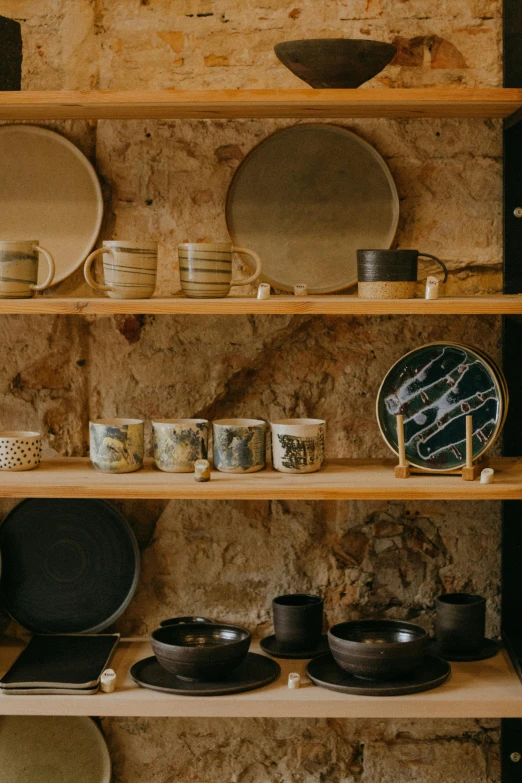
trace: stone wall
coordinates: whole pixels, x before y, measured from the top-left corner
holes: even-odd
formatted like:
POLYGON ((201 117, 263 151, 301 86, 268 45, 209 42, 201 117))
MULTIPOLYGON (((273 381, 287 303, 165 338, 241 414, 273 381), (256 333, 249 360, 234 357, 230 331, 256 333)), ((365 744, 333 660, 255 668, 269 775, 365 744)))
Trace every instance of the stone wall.
MULTIPOLYGON (((373 411, 376 391, 387 368, 406 351, 436 338, 469 342, 499 357, 500 320, 489 317, 135 317, 2 317, 1 409, 5 425, 42 429, 48 454, 86 455, 90 416, 253 416, 257 417, 320 416, 328 420, 327 452, 331 456, 386 456, 373 411)), ((261 636, 270 630, 270 598, 289 590, 320 590, 325 596, 328 622, 357 617, 409 618, 429 627, 434 597, 444 589, 470 589, 488 597, 488 633, 498 634, 500 511, 498 503, 157 502, 117 503, 131 521, 142 549, 143 569, 136 598, 116 626, 123 634, 148 634, 162 617, 196 612, 244 624, 261 636)), ((398 43, 397 59, 368 86, 500 85, 500 0, 231 0, 0 0, 0 13, 23 21, 25 89, 125 88, 289 87, 301 84, 276 60, 271 47, 280 40, 315 36, 374 37, 398 43)), ((495 721, 392 721, 107 719, 102 722, 113 754, 116 783, 298 783, 339 782, 492 783, 498 780, 498 727, 495 721)), ((102 180, 107 208, 101 238, 157 237, 160 242, 159 292, 165 296, 179 289, 175 247, 180 240, 225 239, 224 197, 234 170, 253 144, 291 121, 47 122, 78 144, 93 161, 102 180)), ((451 269, 448 291, 462 294, 496 292, 501 288, 501 124, 494 121, 420 120, 359 120, 341 122, 376 147, 390 166, 402 201, 397 247, 416 247, 441 256, 451 269)), ((79 271, 50 294, 87 294, 79 271)), ((17 627, 2 614, 0 628, 16 633, 17 627)))

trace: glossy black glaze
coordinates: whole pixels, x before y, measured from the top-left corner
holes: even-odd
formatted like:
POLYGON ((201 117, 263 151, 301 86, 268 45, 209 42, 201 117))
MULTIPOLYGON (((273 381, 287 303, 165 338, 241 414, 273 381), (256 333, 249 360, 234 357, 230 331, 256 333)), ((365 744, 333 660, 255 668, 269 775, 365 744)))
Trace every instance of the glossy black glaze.
POLYGON ((328 640, 332 654, 339 666, 356 677, 374 680, 388 680, 403 677, 420 664, 426 652, 429 642, 429 637, 426 631, 420 626, 406 622, 390 620, 363 620, 341 623, 333 626, 328 633, 328 640))
POLYGON ((154 653, 159 662, 167 671, 180 677, 208 681, 216 681, 225 677, 242 662, 247 654, 251 641, 251 633, 246 629, 236 626, 217 624, 194 623, 167 626, 156 629, 151 635, 151 645, 154 653))
POLYGON ((392 60, 396 53, 396 47, 392 44, 378 41, 357 39, 342 39, 305 39, 282 42, 275 45, 274 50, 280 61, 295 75, 316 89, 327 88, 356 88, 376 75, 392 60))
POLYGON ((194 623, 199 623, 214 624, 213 620, 204 617, 198 616, 185 616, 181 617, 170 618, 160 622, 160 627, 165 627, 175 625, 194 623))
POLYGON ((432 640, 429 647, 429 652, 442 658, 445 660, 459 662, 468 662, 485 660, 494 657, 499 651, 501 646, 499 641, 484 638, 479 647, 472 651, 468 652, 459 652, 443 650, 438 643, 437 639, 432 640))
POLYGON ((276 597, 272 602, 273 618, 275 635, 278 642, 287 646, 288 650, 304 648, 308 649, 318 643, 322 633, 324 602, 320 596, 304 594, 291 594, 276 597))
POLYGON ((485 620, 486 610, 485 599, 480 596, 466 593, 452 593, 440 596, 436 601, 436 636, 441 649, 450 652, 472 652, 479 648, 485 637, 485 620))
POLYGON ((292 659, 296 660, 303 659, 311 659, 329 651, 328 639, 326 635, 321 635, 318 642, 314 645, 299 649, 289 649, 288 646, 278 641, 275 635, 271 635, 261 640, 260 645, 263 651, 276 658, 285 659, 292 659))
POLYGON ((444 274, 443 282, 446 282, 448 273, 446 267, 442 261, 433 255, 414 250, 359 249, 357 253, 358 281, 363 282, 410 282, 417 281, 418 271, 418 261, 419 257, 429 258, 435 261, 442 267, 444 274))

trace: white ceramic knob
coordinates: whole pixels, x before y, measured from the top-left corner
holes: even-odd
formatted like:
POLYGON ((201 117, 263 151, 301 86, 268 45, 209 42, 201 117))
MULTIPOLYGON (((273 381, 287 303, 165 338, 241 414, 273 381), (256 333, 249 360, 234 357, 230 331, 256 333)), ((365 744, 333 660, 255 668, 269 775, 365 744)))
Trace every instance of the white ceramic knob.
POLYGON ((194 475, 195 480, 201 482, 209 481, 211 474, 210 469, 210 465, 209 461, 204 459, 200 459, 195 461, 194 466, 195 470, 194 475))
POLYGON ((100 687, 102 692, 109 693, 114 692, 116 685, 116 672, 112 669, 106 669, 101 676, 100 683, 100 687))
POLYGON ((485 469, 481 471, 480 482, 480 483, 485 484, 489 484, 493 482, 494 473, 494 469, 490 468, 485 468, 485 469))
POLYGON ((262 283, 258 286, 257 297, 260 300, 265 300, 270 298, 270 285, 266 283, 262 283))
POLYGON ((307 296, 308 294, 308 286, 305 284, 298 284, 294 285, 294 295, 297 296, 307 296))
POLYGON ((300 687, 301 682, 301 678, 300 674, 296 673, 289 673, 288 678, 288 688, 291 689, 296 689, 300 687))

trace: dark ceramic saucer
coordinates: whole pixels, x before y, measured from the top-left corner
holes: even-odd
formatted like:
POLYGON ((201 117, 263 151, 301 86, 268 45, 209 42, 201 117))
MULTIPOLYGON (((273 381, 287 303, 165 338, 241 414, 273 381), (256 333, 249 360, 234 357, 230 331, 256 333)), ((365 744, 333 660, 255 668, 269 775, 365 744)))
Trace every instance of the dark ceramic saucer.
POLYGON ((307 649, 297 650, 289 650, 287 645, 277 641, 275 635, 271 635, 261 640, 260 645, 263 650, 270 655, 276 658, 285 659, 311 659, 329 651, 328 639, 326 635, 322 635, 318 643, 314 646, 307 649))
POLYGON ((494 640, 485 638, 477 649, 471 652, 464 653, 454 652, 447 652, 440 648, 437 642, 437 639, 433 639, 430 644, 429 648, 429 652, 447 661, 462 662, 468 662, 485 660, 495 656, 498 652, 500 648, 500 643, 494 640))
POLYGON ((279 664, 270 658, 254 653, 248 653, 244 661, 224 679, 218 682, 197 681, 184 679, 170 673, 160 665, 154 656, 142 660, 136 663, 131 667, 130 674, 135 683, 143 687, 167 693, 192 696, 217 696, 238 693, 257 689, 269 684, 278 678, 281 672, 279 664))
POLYGON ((411 694, 429 690, 437 687, 445 682, 452 670, 448 662, 431 655, 427 655, 420 666, 412 671, 409 677, 396 680, 385 680, 373 681, 360 679, 348 673, 338 666, 331 654, 327 654, 312 660, 307 664, 306 671, 308 678, 318 686, 348 694, 371 696, 394 696, 411 694))

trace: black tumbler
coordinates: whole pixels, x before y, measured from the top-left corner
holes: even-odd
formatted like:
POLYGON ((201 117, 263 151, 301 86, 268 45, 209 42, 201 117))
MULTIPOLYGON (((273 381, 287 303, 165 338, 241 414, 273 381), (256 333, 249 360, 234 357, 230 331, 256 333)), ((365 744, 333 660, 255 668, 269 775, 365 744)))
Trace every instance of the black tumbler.
POLYGON ((276 640, 290 649, 310 648, 318 643, 322 633, 324 601, 320 596, 304 594, 290 594, 277 597, 272 602, 274 629, 276 640))
POLYGON ((436 637, 441 650, 456 653, 469 653, 479 648, 485 637, 485 599, 477 595, 462 593, 451 593, 440 596, 436 601, 436 637))

